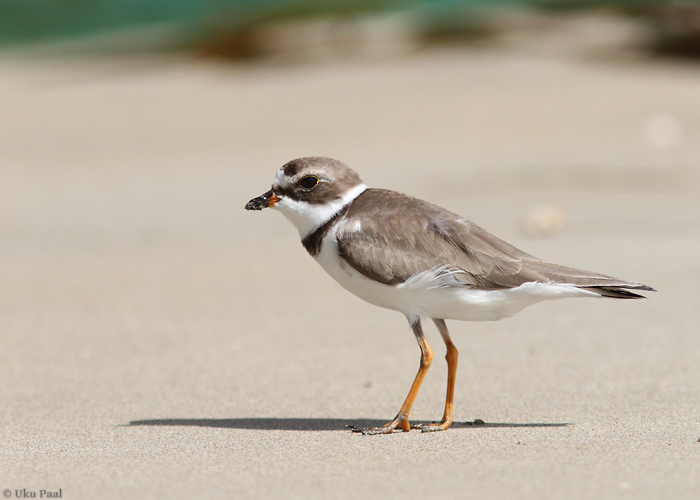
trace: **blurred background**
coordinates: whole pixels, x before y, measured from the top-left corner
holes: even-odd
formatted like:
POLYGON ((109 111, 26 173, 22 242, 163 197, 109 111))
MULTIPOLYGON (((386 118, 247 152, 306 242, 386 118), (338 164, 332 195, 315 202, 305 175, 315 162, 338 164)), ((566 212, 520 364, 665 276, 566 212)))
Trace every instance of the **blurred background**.
MULTIPOLYGON (((433 201, 466 216, 536 256, 676 291, 656 298, 645 310, 687 318, 688 289, 700 276, 697 258, 700 230, 700 2, 647 0, 427 0, 423 1, 193 0, 2 0, 0 16, 0 198, 0 310, 10 352, 19 352, 65 370, 60 360, 100 358, 127 347, 126 358, 142 350, 181 371, 180 356, 205 356, 200 343, 209 338, 216 355, 232 357, 245 345, 258 350, 256 338, 231 332, 234 321, 281 336, 290 323, 323 333, 310 318, 299 324, 299 311, 314 303, 336 313, 323 315, 327 323, 360 309, 376 318, 387 318, 386 329, 399 331, 394 315, 358 302, 330 281, 300 247, 295 232, 278 213, 245 213, 244 203, 268 189, 277 168, 294 157, 317 155, 335 157, 355 168, 369 186, 391 188, 433 201)), ((23 367, 21 354, 5 387, 30 385, 35 368, 23 367)), ((278 337, 280 357, 305 338, 278 337)), ((142 368, 144 361, 136 355, 130 363, 142 368)), ((171 372, 161 368, 152 373, 157 378, 171 372)), ((415 346, 406 341, 409 360, 415 346)))
POLYGON ((693 0, 421 0, 408 1, 388 0, 332 0, 324 2, 312 0, 216 0, 195 2, 191 0, 154 1, 128 0, 120 2, 105 0, 58 1, 54 0, 4 0, 0 27, 0 42, 6 45, 37 42, 62 43, 81 38, 76 44, 84 49, 103 52, 117 51, 190 49, 206 55, 233 58, 244 58, 307 52, 344 53, 375 52, 406 44, 422 46, 440 40, 484 40, 516 32, 551 31, 554 25, 561 27, 562 21, 581 15, 596 18, 608 28, 597 31, 596 35, 607 34, 599 43, 622 42, 652 51, 697 54, 700 46, 698 3, 693 0))
MULTIPOLYGON (((276 214, 244 213, 244 202, 268 189, 277 168, 292 158, 313 155, 336 157, 354 167, 369 186, 393 188, 441 204, 472 219, 535 255, 665 288, 682 284, 672 280, 700 272, 695 259, 667 259, 697 250, 700 221, 698 201, 700 151, 700 2, 648 0, 562 0, 288 1, 3 0, 0 16, 0 271, 7 286, 0 290, 8 335, 21 344, 26 338, 10 319, 34 332, 39 317, 47 335, 54 335, 55 319, 105 317, 115 323, 112 342, 144 329, 149 321, 195 323, 219 318, 222 335, 229 335, 232 318, 242 316, 283 322, 309 299, 349 313, 358 305, 332 284, 301 250, 293 230, 276 214), (284 313, 264 301, 269 280, 276 281, 275 294, 299 297, 284 313)), ((91 356, 94 328, 86 323, 84 337, 70 333, 75 352, 91 356)), ((214 329, 212 343, 222 342, 214 329)))
MULTIPOLYGON (((66 487, 66 495, 93 497, 95 483, 116 491, 114 477, 127 478, 134 494, 162 497, 186 477, 191 490, 178 490, 180 497, 243 484, 255 491, 263 485, 288 496, 288 471, 298 470, 337 491, 356 491, 359 477, 389 477, 421 492, 425 454, 395 451, 392 456, 414 456, 422 463, 399 470, 388 460, 375 476, 370 452, 340 453, 318 467, 308 462, 309 433, 267 433, 260 429, 334 430, 361 417, 379 421, 393 415, 415 372, 418 350, 401 316, 361 302, 340 288, 305 253, 292 226, 274 211, 244 212, 245 202, 270 188, 276 169, 292 158, 314 155, 336 157, 357 170, 367 185, 399 190, 449 208, 537 257, 648 284, 660 290, 647 301, 573 301, 538 305, 503 323, 455 324, 450 329, 462 354, 456 403, 456 419, 535 423, 533 427, 443 433, 434 439, 463 440, 444 460, 462 469, 443 484, 465 480, 464 456, 478 460, 468 470, 491 470, 490 486, 512 480, 511 499, 529 481, 537 492, 577 476, 561 467, 589 449, 591 456, 575 492, 628 480, 644 496, 650 483, 676 498, 693 498, 697 491, 697 413, 700 348, 696 283, 700 273, 700 1, 622 0, 324 0, 0 0, 0 340, 0 418, 7 487, 66 487), (463 452, 481 438, 542 431, 527 444, 555 434, 541 422, 575 422, 552 448, 552 461, 531 460, 489 469, 493 457, 463 452), (610 467, 610 442, 623 449, 619 467, 610 467), (685 456, 668 445, 690 442, 685 456), (157 419, 176 419, 165 433, 157 419), (141 488, 154 476, 161 489, 141 488), (675 480, 680 495, 664 487, 675 480)), ((411 415, 429 421, 441 413, 445 372, 439 335, 428 329, 436 358, 411 415)), ((346 450, 343 433, 315 433, 314 450, 346 450)), ((588 497, 615 497, 598 489, 588 497)))
MULTIPOLYGON (((375 177, 366 181, 405 190, 420 188, 441 198, 487 193, 686 189, 697 185, 700 150, 700 104, 698 62, 700 55, 700 1, 625 0, 443 0, 407 1, 219 0, 211 1, 3 0, 0 18, 0 89, 3 96, 0 117, 0 170, 8 199, 19 195, 19 202, 37 201, 36 211, 50 202, 40 185, 52 193, 75 172, 81 182, 97 182, 98 175, 121 180, 120 189, 98 200, 98 206, 118 195, 132 201, 180 175, 189 180, 181 186, 201 185, 208 172, 213 184, 232 189, 240 175, 253 181, 244 198, 269 185, 271 172, 290 158, 308 155, 334 156, 375 177)), ((523 209, 519 230, 530 236, 553 234, 565 228, 566 210, 545 198, 523 209)), ((26 222, 9 216, 12 205, 5 205, 4 231, 26 222)), ((164 221, 143 222, 150 212, 143 210, 130 222, 160 228, 164 221)), ((68 199, 116 187, 102 183, 68 199)))

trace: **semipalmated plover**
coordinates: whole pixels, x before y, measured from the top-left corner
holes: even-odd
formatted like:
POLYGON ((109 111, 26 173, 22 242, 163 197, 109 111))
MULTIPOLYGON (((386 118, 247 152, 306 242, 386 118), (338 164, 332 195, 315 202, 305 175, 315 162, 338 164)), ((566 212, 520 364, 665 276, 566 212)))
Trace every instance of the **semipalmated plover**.
POLYGON ((379 434, 410 430, 409 412, 432 359, 432 352, 422 332, 421 318, 432 318, 447 347, 448 376, 446 402, 442 421, 430 425, 414 426, 425 431, 445 430, 451 425, 458 353, 449 335, 445 320, 487 321, 509 317, 522 309, 539 301, 571 297, 606 297, 622 299, 645 298, 631 290, 654 291, 650 286, 549 263, 523 252, 462 217, 430 203, 391 190, 368 188, 354 170, 337 160, 320 157, 306 157, 287 162, 277 173, 271 190, 247 203, 246 210, 259 210, 269 207, 279 210, 297 227, 305 250, 345 289, 373 304, 401 312, 406 316, 421 349, 420 367, 406 399, 395 418, 382 427, 354 430, 368 434, 379 434))

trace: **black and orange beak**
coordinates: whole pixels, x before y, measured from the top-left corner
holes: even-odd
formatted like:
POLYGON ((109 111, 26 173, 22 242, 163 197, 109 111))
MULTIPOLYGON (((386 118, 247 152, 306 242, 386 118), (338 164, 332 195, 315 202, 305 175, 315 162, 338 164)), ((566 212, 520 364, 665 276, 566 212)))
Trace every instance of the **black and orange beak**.
POLYGON ((273 190, 270 190, 262 195, 249 201, 245 206, 245 210, 262 210, 262 209, 274 206, 280 199, 274 194, 273 190))

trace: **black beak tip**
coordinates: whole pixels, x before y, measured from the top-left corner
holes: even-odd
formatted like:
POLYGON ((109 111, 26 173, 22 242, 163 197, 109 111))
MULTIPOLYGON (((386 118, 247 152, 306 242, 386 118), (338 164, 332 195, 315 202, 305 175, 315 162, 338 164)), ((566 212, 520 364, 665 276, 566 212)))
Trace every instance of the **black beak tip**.
POLYGON ((256 198, 251 200, 246 203, 245 208, 247 210, 259 211, 263 209, 264 208, 260 198, 256 198))

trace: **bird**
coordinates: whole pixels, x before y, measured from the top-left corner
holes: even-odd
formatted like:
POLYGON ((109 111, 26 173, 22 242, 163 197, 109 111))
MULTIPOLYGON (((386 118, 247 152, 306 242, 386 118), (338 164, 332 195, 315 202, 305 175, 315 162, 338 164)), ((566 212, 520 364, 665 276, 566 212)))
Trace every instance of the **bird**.
POLYGON ((491 321, 509 317, 526 307, 545 300, 575 297, 602 297, 618 299, 646 298, 634 291, 657 291, 649 286, 600 274, 550 263, 528 254, 491 234, 473 222, 434 204, 391 190, 367 187, 354 170, 340 161, 324 157, 303 157, 287 162, 278 170, 270 190, 245 204, 247 210, 273 209, 282 213, 297 229, 304 248, 343 288, 371 304, 400 312, 406 317, 421 351, 419 369, 404 402, 394 419, 382 426, 352 430, 366 434, 386 434, 414 429, 429 432, 446 430, 453 423, 453 406, 458 353, 446 325, 446 320, 491 321), (422 330, 422 319, 433 320, 446 346, 447 388, 443 416, 439 422, 411 425, 409 418, 411 408, 434 355, 422 330))

